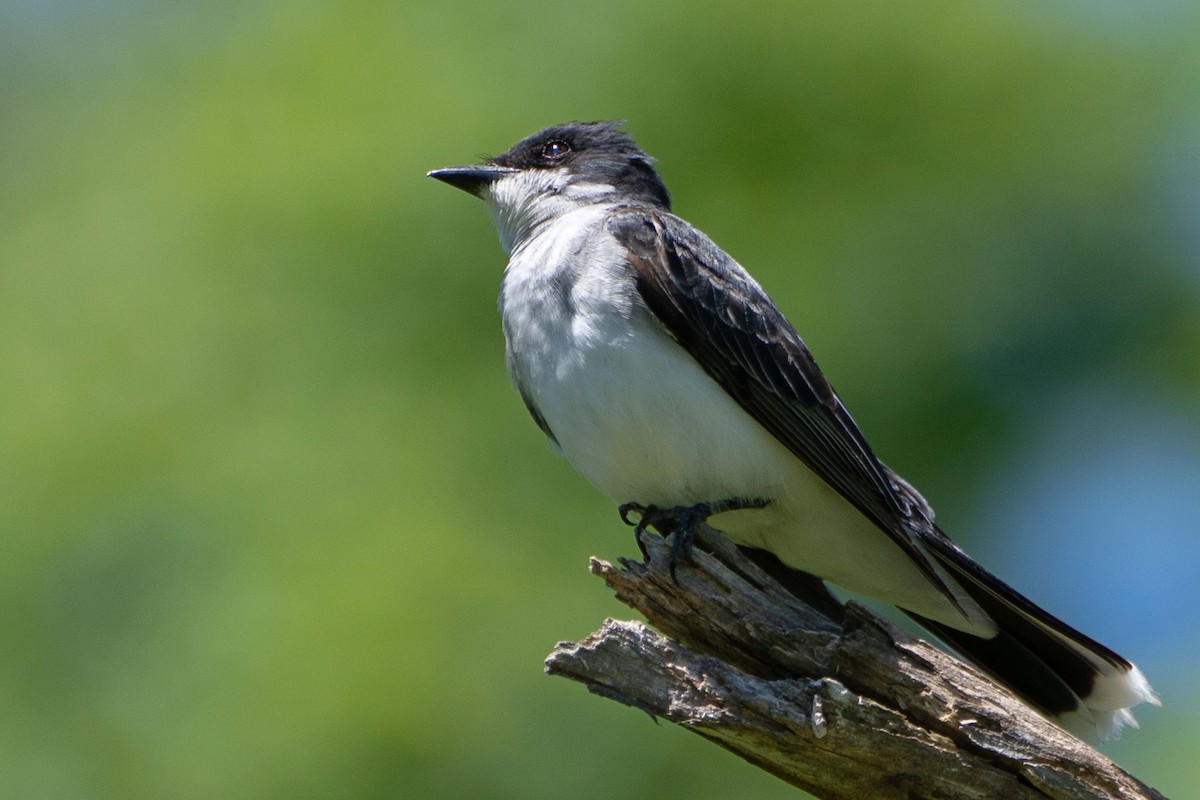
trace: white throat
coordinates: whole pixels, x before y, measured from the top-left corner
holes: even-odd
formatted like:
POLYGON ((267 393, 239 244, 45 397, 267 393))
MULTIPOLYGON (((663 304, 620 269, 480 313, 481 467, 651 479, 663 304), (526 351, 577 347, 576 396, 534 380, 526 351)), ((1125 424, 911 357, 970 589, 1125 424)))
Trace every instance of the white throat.
POLYGON ((583 183, 572 180, 572 175, 560 170, 524 170, 503 177, 493 182, 482 195, 499 233, 503 248, 508 254, 534 236, 538 229, 556 218, 579 208, 611 200, 616 188, 611 185, 599 183, 583 183))

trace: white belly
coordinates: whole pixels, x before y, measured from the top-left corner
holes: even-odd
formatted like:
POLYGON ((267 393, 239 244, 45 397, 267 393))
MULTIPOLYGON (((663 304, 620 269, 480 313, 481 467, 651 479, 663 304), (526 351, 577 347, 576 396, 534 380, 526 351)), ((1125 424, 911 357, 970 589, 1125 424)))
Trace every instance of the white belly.
POLYGON ((752 418, 665 331, 642 304, 620 252, 607 244, 582 220, 576 220, 576 237, 554 236, 554 247, 529 248, 513 254, 501 298, 511 368, 515 380, 540 412, 570 464, 615 502, 669 507, 738 498, 767 500, 766 509, 732 512, 713 517, 712 523, 737 543, 768 549, 790 566, 956 626, 964 622, 960 614, 934 589, 886 534, 873 525, 752 418), (573 276, 544 268, 584 245, 594 254, 585 276, 573 276))

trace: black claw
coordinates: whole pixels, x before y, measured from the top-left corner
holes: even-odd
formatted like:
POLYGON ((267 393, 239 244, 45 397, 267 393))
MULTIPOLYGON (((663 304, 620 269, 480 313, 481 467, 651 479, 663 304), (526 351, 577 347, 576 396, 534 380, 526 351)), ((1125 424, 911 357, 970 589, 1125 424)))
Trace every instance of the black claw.
POLYGON ((653 526, 665 537, 671 537, 671 552, 668 568, 673 581, 677 582, 676 568, 681 558, 690 559, 690 554, 697 530, 710 516, 727 511, 765 507, 769 501, 762 499, 748 500, 733 498, 711 503, 700 503, 690 506, 679 506, 668 508, 661 508, 652 505, 646 506, 636 503, 625 503, 618 508, 622 521, 634 528, 635 537, 644 559, 649 560, 649 554, 640 536, 648 526, 653 526), (629 518, 633 512, 639 516, 636 523, 629 518))
POLYGON ((623 522, 634 528, 635 539, 644 561, 648 561, 650 556, 642 537, 647 525, 653 523, 659 510, 653 506, 646 506, 636 503, 627 503, 619 506, 618 510, 623 522), (638 518, 636 522, 630 519, 631 512, 637 514, 638 518))
POLYGON ((706 503, 702 503, 689 507, 679 507, 671 511, 677 512, 672 539, 671 557, 669 563, 669 572, 673 580, 677 582, 676 567, 681 559, 690 559, 691 550, 694 542, 695 535, 699 527, 713 512, 712 507, 706 503))
POLYGON ((635 540, 641 553, 643 562, 648 562, 650 558, 649 552, 643 538, 635 532, 635 540))
POLYGON ((627 525, 633 527, 640 523, 646 514, 647 508, 637 503, 626 503, 619 506, 618 511, 623 522, 627 525), (639 522, 635 523, 629 519, 629 513, 637 513, 639 516, 639 522))
POLYGON ((690 559, 690 553, 694 538, 695 529, 681 528, 672 533, 671 553, 668 565, 669 574, 674 582, 678 583, 676 569, 681 557, 690 559))

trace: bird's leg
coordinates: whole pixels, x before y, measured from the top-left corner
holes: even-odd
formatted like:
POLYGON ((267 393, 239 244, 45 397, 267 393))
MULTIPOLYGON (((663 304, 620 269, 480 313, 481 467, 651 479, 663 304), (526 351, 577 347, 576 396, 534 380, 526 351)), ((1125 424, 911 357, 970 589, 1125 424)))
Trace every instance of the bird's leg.
POLYGON ((729 511, 762 508, 769 503, 764 499, 731 498, 711 503, 700 503, 689 506, 677 506, 666 508, 636 503, 627 503, 620 506, 618 510, 623 522, 634 527, 635 538, 644 558, 648 559, 649 555, 641 541, 641 535, 648 526, 653 526, 664 537, 671 536, 671 551, 669 570, 672 579, 676 581, 676 567, 681 557, 688 558, 698 529, 713 515, 729 511), (636 522, 630 519, 631 512, 639 515, 636 522))

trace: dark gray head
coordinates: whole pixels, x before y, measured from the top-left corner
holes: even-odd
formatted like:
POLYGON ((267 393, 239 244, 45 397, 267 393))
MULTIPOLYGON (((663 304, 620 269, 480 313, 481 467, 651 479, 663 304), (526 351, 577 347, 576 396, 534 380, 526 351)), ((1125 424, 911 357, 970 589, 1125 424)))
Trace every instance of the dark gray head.
POLYGON ((489 205, 507 250, 540 224, 582 207, 610 203, 638 203, 670 210, 670 199, 667 189, 652 165, 653 159, 638 147, 631 136, 618 128, 621 122, 572 122, 550 127, 518 142, 506 152, 486 160, 483 164, 434 170, 428 175, 476 195, 489 205))

